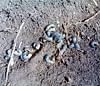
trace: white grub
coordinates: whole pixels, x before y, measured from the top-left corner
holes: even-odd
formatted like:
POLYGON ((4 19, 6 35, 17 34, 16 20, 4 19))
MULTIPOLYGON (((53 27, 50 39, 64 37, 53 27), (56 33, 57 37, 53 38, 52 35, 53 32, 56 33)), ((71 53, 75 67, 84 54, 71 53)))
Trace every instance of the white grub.
POLYGON ((80 49, 80 45, 77 43, 71 43, 73 44, 69 45, 69 49, 70 48, 80 49))
POLYGON ((8 61, 10 58, 10 57, 6 55, 5 57, 4 55, 4 59, 8 61))
POLYGON ((57 43, 61 42, 63 39, 63 38, 62 34, 61 34, 57 32, 53 33, 52 36, 53 40, 57 43))
POLYGON ((30 54, 29 51, 25 51, 21 54, 20 58, 22 61, 27 62, 32 56, 31 52, 30 54))
POLYGON ((75 43, 77 42, 77 36, 72 36, 72 42, 75 43))
POLYGON ((52 42, 53 40, 53 38, 52 37, 48 37, 45 33, 44 36, 47 41, 48 41, 52 42))
POLYGON ((50 32, 55 32, 57 30, 55 28, 51 28, 47 31, 50 32))
POLYGON ((9 60, 11 57, 12 49, 8 49, 6 52, 7 55, 3 58, 8 61, 9 61, 9 60))
POLYGON ((24 48, 25 51, 27 51, 31 52, 32 50, 32 48, 28 45, 27 44, 24 48))
POLYGON ((7 52, 7 56, 10 57, 12 52, 12 49, 8 49, 7 52))
MULTIPOLYGON (((17 49, 15 49, 14 54, 15 55, 20 56, 22 53, 22 51, 17 49)), ((12 49, 8 49, 7 52, 7 57, 11 58, 9 57, 11 57, 12 49)))
POLYGON ((49 38, 51 36, 51 32, 49 31, 47 31, 46 34, 49 38))
POLYGON ((64 55, 63 54, 66 50, 67 49, 67 45, 63 45, 61 50, 60 51, 60 55, 64 55))
POLYGON ((56 44, 58 45, 56 46, 58 50, 59 49, 62 47, 63 44, 63 41, 60 42, 56 44))
POLYGON ((93 48, 97 48, 98 45, 99 47, 99 43, 96 41, 92 41, 90 44, 91 47, 93 48))
POLYGON ((46 40, 52 42, 53 40, 53 38, 51 37, 46 37, 46 40))
POLYGON ((20 50, 22 43, 21 41, 18 47, 18 49, 15 49, 14 54, 14 55, 19 56, 22 54, 22 51, 20 50))
POLYGON ((70 46, 69 44, 69 48, 74 48, 75 46, 73 42, 70 46))
POLYGON ((14 53, 14 55, 19 56, 22 54, 22 51, 18 49, 16 49, 14 53))
POLYGON ((41 46, 40 43, 38 43, 34 42, 33 44, 32 42, 32 47, 37 50, 39 50, 41 46))
POLYGON ((46 31, 52 32, 50 31, 56 31, 55 27, 56 28, 57 27, 53 24, 51 24, 46 27, 46 31))
POLYGON ((74 48, 79 49, 80 49, 80 45, 77 43, 75 43, 74 46, 74 48))
POLYGON ((55 63, 54 59, 50 59, 52 58, 47 54, 45 54, 44 57, 43 57, 46 62, 47 63, 54 64, 55 63))

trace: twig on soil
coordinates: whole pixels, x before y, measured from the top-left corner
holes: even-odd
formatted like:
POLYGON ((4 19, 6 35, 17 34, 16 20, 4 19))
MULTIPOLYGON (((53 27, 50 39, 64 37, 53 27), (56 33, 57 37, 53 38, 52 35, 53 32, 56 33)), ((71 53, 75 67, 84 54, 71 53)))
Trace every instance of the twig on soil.
POLYGON ((62 28, 63 28, 66 35, 66 38, 68 38, 68 30, 65 24, 62 24, 62 28))
POLYGON ((93 0, 94 4, 97 6, 98 6, 97 2, 95 1, 97 0, 93 0))
MULTIPOLYGON (((93 19, 98 15, 100 14, 100 11, 97 12, 90 17, 86 19, 85 18, 83 22, 83 20, 79 22, 75 23, 75 25, 81 24, 87 22, 88 22, 93 19)), ((72 25, 71 23, 70 26, 72 25)))
POLYGON ((21 41, 18 47, 18 49, 20 49, 22 44, 22 41, 21 41))
POLYGON ((90 17, 85 20, 84 22, 88 22, 88 21, 93 19, 98 15, 100 14, 100 11, 97 12, 90 17))
POLYGON ((24 24, 24 22, 23 22, 20 27, 20 29, 19 29, 16 37, 14 41, 14 45, 12 50, 11 57, 8 64, 7 69, 6 76, 5 85, 7 85, 8 77, 11 65, 12 67, 14 63, 14 59, 13 58, 16 45, 18 37, 24 24))

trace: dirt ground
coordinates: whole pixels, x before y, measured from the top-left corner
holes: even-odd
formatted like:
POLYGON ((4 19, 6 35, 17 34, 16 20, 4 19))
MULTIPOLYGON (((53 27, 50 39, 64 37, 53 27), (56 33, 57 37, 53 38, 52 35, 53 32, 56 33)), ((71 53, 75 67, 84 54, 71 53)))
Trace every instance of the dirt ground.
POLYGON ((44 48, 38 53, 28 62, 24 63, 21 61, 16 57, 13 58, 17 60, 9 74, 8 85, 9 86, 100 86, 100 46, 95 49, 94 49, 89 46, 90 41, 95 40, 99 42, 100 44, 100 0, 0 0, 0 86, 3 86, 5 81, 5 76, 7 65, 7 63, 4 58, 6 50, 10 48, 12 43, 20 26, 22 22, 25 22, 25 24, 18 39, 17 44, 17 48, 19 44, 22 40, 22 44, 21 48, 23 49, 24 46, 31 45, 32 42, 38 42, 40 37, 42 36, 45 26, 52 23, 56 24, 58 20, 59 21, 60 29, 63 29, 62 24, 64 24, 68 32, 68 36, 73 34, 78 31, 84 32, 85 34, 81 41, 79 43, 83 52, 79 51, 75 49, 67 49, 65 53, 63 55, 64 63, 58 63, 49 65, 44 62, 43 59, 44 54, 48 52, 52 52, 55 50, 52 48, 52 44, 49 43, 45 44, 44 48))

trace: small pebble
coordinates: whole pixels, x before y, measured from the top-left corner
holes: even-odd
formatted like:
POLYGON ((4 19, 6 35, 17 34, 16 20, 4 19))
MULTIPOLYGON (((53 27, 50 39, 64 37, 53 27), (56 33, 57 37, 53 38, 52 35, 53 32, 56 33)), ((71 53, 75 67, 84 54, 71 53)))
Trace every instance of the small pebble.
POLYGON ((38 43, 34 42, 33 44, 32 42, 32 48, 37 49, 35 50, 39 50, 41 46, 40 43, 38 43))
POLYGON ((100 44, 99 43, 95 41, 91 41, 93 42, 90 42, 90 47, 94 48, 98 48, 96 47, 100 44))
POLYGON ((24 51, 20 57, 21 60, 25 62, 29 60, 31 57, 32 55, 33 54, 29 53, 29 51, 24 51))
POLYGON ((56 63, 52 60, 50 58, 48 54, 45 54, 43 58, 45 62, 46 60, 46 63, 50 63, 52 64, 56 63))

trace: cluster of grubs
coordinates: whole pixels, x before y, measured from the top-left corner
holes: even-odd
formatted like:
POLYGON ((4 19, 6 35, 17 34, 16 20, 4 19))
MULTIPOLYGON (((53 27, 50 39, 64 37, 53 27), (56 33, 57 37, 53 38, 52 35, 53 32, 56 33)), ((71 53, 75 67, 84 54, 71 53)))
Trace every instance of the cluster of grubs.
MULTIPOLYGON (((15 55, 20 57, 18 58, 22 61, 27 62, 30 58, 31 60, 32 55, 36 52, 41 48, 41 44, 36 42, 33 42, 31 46, 31 50, 28 48, 26 47, 22 49, 24 50, 19 49, 15 49, 14 54, 15 55)), ((11 55, 12 49, 8 49, 6 52, 7 56, 6 54, 5 58, 8 62, 9 60, 11 55)))
MULTIPOLYGON (((69 48, 74 48, 80 50, 80 46, 78 42, 79 40, 79 36, 77 35, 72 35, 68 41, 68 43, 64 43, 65 37, 66 37, 65 34, 60 33, 62 32, 57 32, 57 28, 55 24, 50 24, 45 28, 43 36, 43 39, 45 39, 45 41, 49 41, 50 42, 55 43, 55 46, 59 53, 57 54, 62 55, 63 55, 64 52, 69 48)), ((22 61, 27 62, 32 56, 36 51, 40 50, 41 46, 41 43, 37 42, 39 43, 36 42, 33 42, 31 46, 32 48, 32 50, 30 50, 26 48, 22 49, 24 50, 19 49, 15 49, 14 55, 19 56, 19 59, 22 61)), ((46 63, 50 63, 52 64, 56 62, 56 58, 52 56, 48 56, 50 55, 46 53, 43 57, 43 58, 46 63)), ((100 45, 99 44, 97 41, 96 41, 91 41, 89 45, 90 45, 91 48, 95 48, 100 45)), ((6 53, 7 55, 5 57, 6 60, 9 60, 11 55, 12 49, 8 49, 6 53)))
MULTIPOLYGON (((57 32, 57 28, 56 25, 52 24, 51 24, 47 26, 44 32, 44 36, 46 40, 50 42, 55 43, 56 47, 56 48, 58 51, 58 53, 59 51, 58 56, 60 55, 61 57, 68 48, 70 48, 68 49, 74 48, 78 50, 80 50, 80 46, 78 42, 81 40, 81 36, 80 38, 79 33, 72 35, 67 41, 69 42, 67 43, 64 42, 66 38, 65 39, 66 35, 64 34, 61 33, 63 32, 57 32)), ((57 58, 56 59, 54 55, 54 57, 50 56, 48 56, 50 55, 46 53, 44 56, 44 60, 48 63, 51 63, 52 64, 56 62, 57 58)), ((97 48, 99 45, 100 44, 96 41, 91 41, 89 45, 91 48, 97 48)), ((83 35, 82 32, 81 35, 83 35)))

